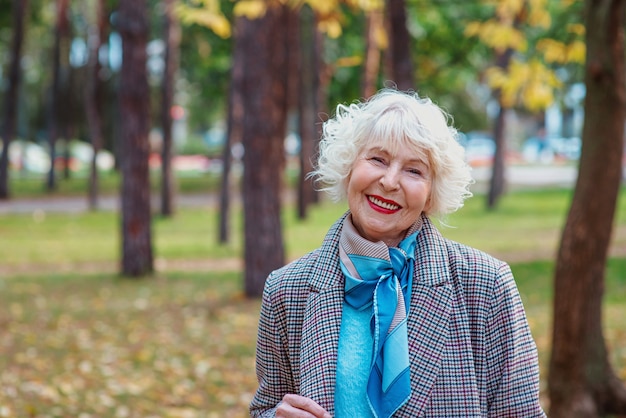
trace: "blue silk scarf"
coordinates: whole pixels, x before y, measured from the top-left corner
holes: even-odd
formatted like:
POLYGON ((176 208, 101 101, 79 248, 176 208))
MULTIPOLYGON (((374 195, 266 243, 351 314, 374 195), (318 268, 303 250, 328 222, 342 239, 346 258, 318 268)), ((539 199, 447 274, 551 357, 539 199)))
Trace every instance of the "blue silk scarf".
POLYGON ((399 408, 407 402, 411 394, 407 324, 415 256, 416 238, 421 226, 421 219, 409 229, 406 237, 395 247, 388 247, 382 242, 371 242, 360 236, 354 227, 349 216, 344 222, 340 243, 340 264, 345 277, 345 302, 356 309, 361 310, 372 308, 372 318, 370 322, 373 344, 371 367, 367 385, 367 396, 369 405, 374 415, 379 418, 390 418, 399 408))

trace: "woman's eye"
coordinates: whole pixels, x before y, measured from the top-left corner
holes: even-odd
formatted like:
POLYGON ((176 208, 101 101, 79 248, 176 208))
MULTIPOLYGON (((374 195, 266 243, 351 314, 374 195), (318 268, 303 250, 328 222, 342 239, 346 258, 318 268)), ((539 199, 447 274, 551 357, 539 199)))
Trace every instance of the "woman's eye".
POLYGON ((384 164, 385 162, 385 160, 381 157, 373 156, 375 157, 370 157, 370 160, 375 161, 373 162, 384 164))

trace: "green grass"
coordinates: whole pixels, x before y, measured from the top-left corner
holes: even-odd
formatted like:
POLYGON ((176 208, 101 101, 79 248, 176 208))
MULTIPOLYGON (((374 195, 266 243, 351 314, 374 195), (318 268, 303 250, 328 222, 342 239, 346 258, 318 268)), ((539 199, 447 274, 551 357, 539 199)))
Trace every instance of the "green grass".
MULTIPOLYGON (((243 417, 255 389, 254 354, 259 302, 242 297, 242 275, 237 267, 228 267, 227 261, 241 257, 241 210, 235 207, 232 218, 232 243, 222 247, 216 244, 217 222, 215 209, 186 208, 171 219, 155 217, 153 227, 158 272, 143 280, 123 280, 116 275, 119 247, 119 215, 109 212, 73 214, 40 213, 0 216, 0 352, 0 417, 219 417, 243 417)), ((504 197, 498 211, 486 212, 482 195, 471 199, 461 211, 447 220, 451 228, 440 228, 447 237, 478 247, 511 263, 538 348, 544 390, 550 349, 553 255, 570 198, 568 190, 513 193, 504 197)), ((626 378, 626 258, 612 257, 607 265, 604 311, 605 333, 614 365, 622 378, 626 378)), ((345 210, 345 206, 326 203, 312 209, 308 221, 298 221, 291 205, 282 214, 288 259, 294 258, 318 246, 330 224, 345 210)), ((614 235, 613 250, 626 249, 626 208, 622 193, 614 235)))

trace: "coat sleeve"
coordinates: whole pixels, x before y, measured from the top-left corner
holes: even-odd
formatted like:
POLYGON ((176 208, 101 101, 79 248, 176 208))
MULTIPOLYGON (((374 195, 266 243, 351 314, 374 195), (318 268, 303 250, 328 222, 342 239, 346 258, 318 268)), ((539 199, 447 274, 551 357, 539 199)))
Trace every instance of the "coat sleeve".
POLYGON ((259 322, 256 353, 256 372, 259 386, 250 405, 250 417, 275 417, 276 408, 286 393, 296 393, 287 349, 288 345, 286 339, 286 322, 279 320, 280 316, 277 312, 272 289, 273 273, 267 280, 263 295, 259 322))
POLYGON ((546 417, 539 402, 539 375, 537 349, 531 334, 521 299, 509 266, 503 263, 499 268, 487 318, 486 331, 486 347, 487 359, 486 366, 488 417, 546 417))

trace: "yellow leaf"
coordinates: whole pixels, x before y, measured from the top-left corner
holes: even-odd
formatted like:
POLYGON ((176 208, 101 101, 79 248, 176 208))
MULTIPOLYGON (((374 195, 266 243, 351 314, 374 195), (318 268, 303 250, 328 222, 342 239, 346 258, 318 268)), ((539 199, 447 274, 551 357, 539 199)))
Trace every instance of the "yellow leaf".
POLYGON ((547 0, 529 0, 530 10, 528 18, 528 23, 532 26, 538 27, 549 28, 551 24, 551 16, 547 9, 547 0))
POLYGON ((233 11, 236 16, 242 16, 252 20, 262 17, 265 15, 267 8, 266 2, 262 0, 239 0, 235 5, 233 11))
POLYGON ((174 10, 175 14, 179 17, 182 23, 187 24, 198 24, 207 27, 219 36, 223 38, 228 38, 231 34, 231 27, 229 22, 219 10, 219 5, 214 4, 206 0, 202 2, 201 7, 190 7, 182 3, 177 3, 174 10))
POLYGON ((541 39, 537 44, 537 50, 542 53, 546 62, 551 63, 565 63, 567 59, 566 45, 558 41, 551 39, 541 39))
POLYGON ((376 44, 377 45, 379 49, 383 50, 387 49, 389 44, 388 39, 387 32, 383 26, 377 28, 374 36, 376 44))
POLYGON ((567 31, 570 33, 576 34, 580 36, 582 36, 586 33, 585 26, 582 24, 569 24, 567 27, 567 31))
POLYGON ((496 11, 496 15, 502 20, 512 22, 515 18, 521 11, 525 5, 525 0, 500 0, 497 4, 496 11))
POLYGON ((480 22, 474 21, 467 24, 464 32, 466 36, 470 37, 479 35, 482 27, 482 23, 480 22))
POLYGON ((465 32, 469 36, 477 36, 484 43, 499 52, 503 51, 510 48, 519 51, 525 51, 527 47, 527 41, 521 32, 511 26, 505 25, 492 19, 482 23, 475 22, 468 25, 465 32))
POLYGON ((338 20, 334 19, 325 19, 327 20, 320 21, 318 25, 319 30, 324 33, 331 38, 335 39, 342 35, 342 28, 338 20))
POLYGON ((555 75, 553 71, 548 68, 538 60, 533 60, 528 63, 513 59, 506 70, 496 67, 489 68, 486 73, 487 81, 490 86, 495 89, 499 89, 501 105, 505 107, 512 107, 516 105, 521 105, 532 111, 536 111, 544 108, 550 105, 554 99, 553 89, 561 87, 561 83, 555 75))
POLYGON ((362 62, 362 56, 358 56, 354 55, 356 56, 343 57, 339 58, 335 63, 337 67, 351 67, 360 65, 362 62))
POLYGON ((586 44, 581 41, 575 41, 568 45, 567 52, 567 58, 569 62, 584 63, 586 58, 586 44))
POLYGON ((330 14, 338 8, 338 2, 335 0, 307 0, 306 2, 319 14, 323 16, 330 14))
POLYGON ((554 100, 553 91, 547 86, 538 82, 534 82, 526 88, 523 97, 523 103, 525 107, 532 111, 539 111, 549 106, 554 100))
POLYGON ((544 9, 532 9, 528 17, 528 23, 532 26, 545 28, 546 29, 550 27, 551 23, 551 16, 549 12, 544 9))
POLYGON ((487 82, 492 88, 497 89, 501 88, 506 82, 506 75, 502 69, 498 67, 491 67, 486 70, 485 75, 487 82))

